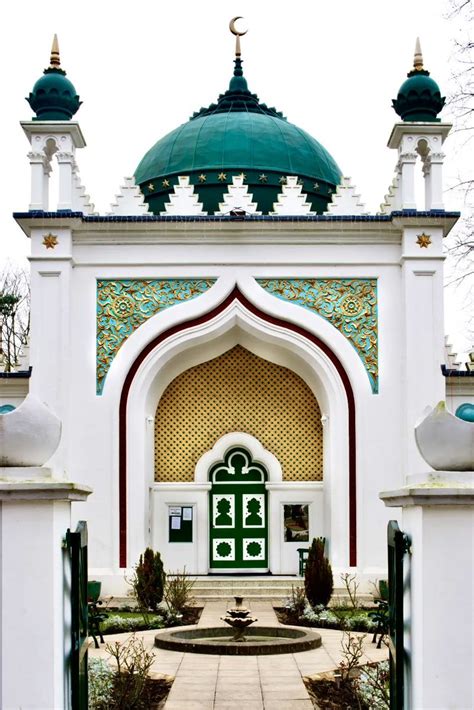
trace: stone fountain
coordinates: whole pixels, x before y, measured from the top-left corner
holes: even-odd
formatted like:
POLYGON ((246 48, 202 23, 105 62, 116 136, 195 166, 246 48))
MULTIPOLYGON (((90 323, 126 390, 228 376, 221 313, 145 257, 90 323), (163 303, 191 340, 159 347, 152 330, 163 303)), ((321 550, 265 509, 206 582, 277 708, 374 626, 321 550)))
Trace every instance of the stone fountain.
POLYGON ((227 610, 227 615, 220 618, 233 628, 234 634, 232 638, 227 627, 207 627, 193 626, 169 630, 161 630, 155 636, 155 646, 163 649, 184 652, 226 655, 258 655, 294 653, 319 647, 321 643, 321 636, 311 629, 278 625, 249 627, 258 620, 250 615, 250 610, 243 606, 243 596, 235 596, 235 606, 227 610), (247 628, 247 638, 243 635, 247 628))
POLYGON ((227 615, 220 618, 233 628, 234 632, 232 640, 234 642, 245 642, 246 640, 244 633, 246 628, 257 621, 258 619, 250 616, 251 611, 244 606, 243 605, 243 596, 235 596, 235 606, 227 610, 227 615))

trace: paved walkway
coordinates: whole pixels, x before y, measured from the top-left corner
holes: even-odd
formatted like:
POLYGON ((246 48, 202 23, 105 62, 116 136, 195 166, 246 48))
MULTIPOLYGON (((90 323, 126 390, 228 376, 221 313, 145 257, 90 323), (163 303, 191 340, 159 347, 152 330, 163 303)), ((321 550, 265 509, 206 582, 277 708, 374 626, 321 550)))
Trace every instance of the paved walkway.
MULTIPOLYGON (((322 646, 318 649, 292 654, 261 656, 226 656, 184 653, 153 648, 155 631, 138 633, 148 648, 153 649, 156 658, 151 670, 153 675, 168 675, 176 677, 165 705, 165 710, 255 710, 312 710, 313 706, 301 677, 336 669, 342 657, 340 642, 342 635, 340 631, 319 629, 322 639, 322 646)), ((219 602, 207 602, 197 626, 210 626, 225 625, 220 619, 229 605, 219 602)), ((279 625, 270 602, 252 602, 252 614, 258 618, 257 625, 279 625)), ((367 635, 364 641, 364 655, 362 662, 382 660, 387 657, 387 649, 378 650, 371 642, 371 635, 367 635)), ((107 655, 103 646, 98 650, 91 648, 89 652, 91 657, 107 655)), ((121 634, 107 637, 110 642, 127 638, 130 634, 121 634)))

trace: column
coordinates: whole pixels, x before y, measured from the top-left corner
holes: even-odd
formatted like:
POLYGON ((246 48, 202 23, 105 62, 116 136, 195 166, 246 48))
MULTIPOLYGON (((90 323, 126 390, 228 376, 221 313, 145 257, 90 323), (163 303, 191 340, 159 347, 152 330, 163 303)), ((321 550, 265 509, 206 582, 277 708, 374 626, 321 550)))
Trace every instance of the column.
POLYGON ((73 200, 72 192, 73 188, 73 178, 74 156, 73 152, 57 152, 56 155, 59 167, 59 193, 57 210, 72 210, 73 200))
POLYGON ((49 179, 49 161, 43 152, 28 152, 31 168, 31 200, 29 206, 29 210, 48 210, 48 190, 46 189, 48 182, 45 183, 45 176, 49 179))
POLYGON ((443 185, 442 172, 443 162, 445 155, 442 153, 433 153, 430 155, 431 169, 431 184, 430 205, 429 209, 436 210, 444 210, 443 195, 443 185))
POLYGON ((473 671, 474 667, 474 575, 474 472, 440 472, 411 477, 406 488, 379 494, 387 507, 402 507, 401 529, 411 538, 411 554, 409 558, 409 588, 406 593, 409 614, 405 621, 406 632, 405 647, 407 651, 406 696, 405 707, 414 710, 444 710, 448 708, 468 709, 474 707, 473 671))
POLYGON ((21 708, 32 710, 70 708, 68 668, 70 647, 70 599, 68 585, 69 563, 63 544, 65 533, 71 526, 71 501, 85 501, 91 490, 71 482, 52 480, 51 471, 40 467, 0 468, 0 520, 1 554, 0 569, 2 597, 1 602, 0 707, 10 710, 21 708))
POLYGON ((401 210, 416 210, 415 179, 415 166, 417 158, 417 153, 401 153, 399 157, 401 172, 401 210))

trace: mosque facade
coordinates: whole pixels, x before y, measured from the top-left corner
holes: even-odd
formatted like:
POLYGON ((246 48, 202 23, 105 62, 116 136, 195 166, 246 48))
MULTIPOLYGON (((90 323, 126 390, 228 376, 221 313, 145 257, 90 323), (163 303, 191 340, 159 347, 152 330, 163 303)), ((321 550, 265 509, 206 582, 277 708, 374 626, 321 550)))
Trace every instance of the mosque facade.
POLYGON ((167 570, 185 569, 189 574, 298 574, 299 550, 308 547, 314 537, 322 536, 335 573, 353 570, 363 581, 386 575, 386 523, 390 515, 377 494, 400 487, 407 473, 425 470, 412 431, 426 408, 445 398, 443 307, 443 242, 459 215, 444 208, 442 190, 443 145, 451 126, 438 118, 444 102, 437 85, 424 68, 418 45, 414 65, 393 103, 398 116, 387 143, 394 152, 395 176, 378 213, 369 215, 355 187, 322 145, 248 90, 238 44, 228 90, 154 145, 140 161, 133 177, 126 178, 110 214, 97 214, 79 179, 78 154, 86 142, 75 116, 81 101, 61 66, 56 40, 49 65, 28 96, 35 117, 21 124, 30 145, 31 203, 14 218, 31 240, 31 374, 28 391, 42 400, 62 419, 62 441, 50 464, 57 475, 92 486, 89 502, 75 504, 77 519, 88 519, 90 576, 103 580, 103 592, 120 593, 125 573, 148 545, 161 552, 167 570), (415 201, 415 173, 423 170, 425 190, 423 206, 415 201), (59 192, 57 202, 47 193, 51 169, 58 170, 59 192))

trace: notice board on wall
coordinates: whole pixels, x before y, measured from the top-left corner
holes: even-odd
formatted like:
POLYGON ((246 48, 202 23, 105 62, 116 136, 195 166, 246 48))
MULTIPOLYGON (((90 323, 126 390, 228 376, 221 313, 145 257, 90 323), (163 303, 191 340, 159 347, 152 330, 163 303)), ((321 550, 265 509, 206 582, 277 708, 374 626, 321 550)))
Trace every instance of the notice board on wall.
POLYGON ((181 506, 177 505, 168 507, 168 516, 169 538, 169 543, 186 543, 193 542, 193 510, 192 506, 181 506))

